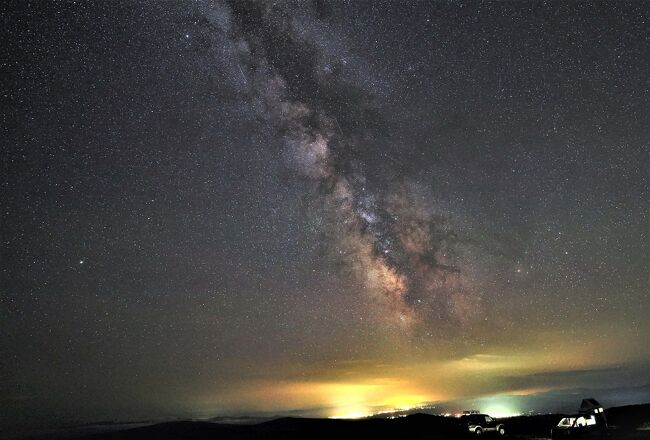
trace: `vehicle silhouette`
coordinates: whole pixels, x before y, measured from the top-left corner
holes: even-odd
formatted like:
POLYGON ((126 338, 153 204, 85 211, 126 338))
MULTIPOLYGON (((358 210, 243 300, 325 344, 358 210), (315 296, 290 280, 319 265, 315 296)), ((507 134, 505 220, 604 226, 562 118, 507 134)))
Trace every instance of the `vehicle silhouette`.
POLYGON ((505 436, 506 430, 505 425, 497 420, 486 414, 467 414, 460 417, 459 421, 462 429, 465 433, 469 433, 478 436, 489 433, 496 433, 501 436, 505 436))

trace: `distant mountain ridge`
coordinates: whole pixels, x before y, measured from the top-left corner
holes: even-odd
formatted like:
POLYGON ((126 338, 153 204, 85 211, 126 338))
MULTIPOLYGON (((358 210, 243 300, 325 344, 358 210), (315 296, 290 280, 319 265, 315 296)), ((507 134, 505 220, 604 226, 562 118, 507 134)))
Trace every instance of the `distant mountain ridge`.
MULTIPOLYGON (((285 417, 251 425, 218 423, 205 421, 188 421, 168 422, 118 431, 81 435, 73 433, 35 437, 30 440, 42 439, 65 440, 140 440, 145 439, 168 440, 206 440, 210 439, 227 440, 287 440, 310 439, 320 440, 331 439, 340 440, 368 438, 378 440, 392 440, 406 438, 413 440, 436 440, 453 439, 462 437, 456 418, 419 413, 393 419, 385 418, 370 418, 355 420, 300 418, 285 417)), ((650 431, 641 429, 650 422, 650 403, 640 405, 631 405, 606 409, 606 414, 612 428, 611 440, 638 440, 650 438, 650 431)), ((521 416, 504 419, 507 427, 508 437, 514 439, 536 439, 548 437, 550 430, 561 418, 563 414, 546 414, 531 416, 521 416)))

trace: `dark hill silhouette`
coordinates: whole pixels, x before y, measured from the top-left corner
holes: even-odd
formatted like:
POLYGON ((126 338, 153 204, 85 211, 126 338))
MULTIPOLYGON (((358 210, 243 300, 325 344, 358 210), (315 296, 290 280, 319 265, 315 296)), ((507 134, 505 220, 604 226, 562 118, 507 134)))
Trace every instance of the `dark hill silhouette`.
MULTIPOLYGON (((392 419, 373 418, 357 420, 295 418, 281 418, 253 425, 240 425, 195 421, 169 422, 119 431, 81 436, 48 436, 47 439, 110 440, 181 440, 280 440, 327 439, 342 440, 353 439, 394 440, 401 439, 424 440, 471 438, 458 430, 457 419, 427 414, 414 414, 409 416, 392 419)), ((605 411, 612 428, 609 439, 614 440, 631 440, 650 439, 650 430, 638 430, 645 424, 650 425, 650 404, 611 408, 605 411)), ((549 438, 551 429, 561 418, 563 414, 548 414, 550 415, 522 416, 503 419, 507 427, 507 438, 516 439, 538 439, 549 438)), ((498 435, 485 435, 486 438, 498 438, 498 435)))

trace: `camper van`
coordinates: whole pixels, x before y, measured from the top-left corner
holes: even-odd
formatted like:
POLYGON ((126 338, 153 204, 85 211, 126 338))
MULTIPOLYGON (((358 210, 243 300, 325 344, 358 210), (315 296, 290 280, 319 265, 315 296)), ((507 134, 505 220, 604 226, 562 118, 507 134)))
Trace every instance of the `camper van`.
POLYGON ((606 434, 608 427, 603 407, 593 398, 583 400, 578 414, 565 417, 561 419, 557 425, 551 430, 551 438, 556 439, 589 438, 601 438, 606 434))

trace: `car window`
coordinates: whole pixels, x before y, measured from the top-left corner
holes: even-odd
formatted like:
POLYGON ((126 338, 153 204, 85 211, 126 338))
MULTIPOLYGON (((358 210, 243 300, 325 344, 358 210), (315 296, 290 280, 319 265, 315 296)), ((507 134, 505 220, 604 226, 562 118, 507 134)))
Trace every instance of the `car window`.
POLYGON ((485 416, 485 421, 488 423, 492 422, 493 420, 491 417, 487 416, 485 416))
POLYGON ((573 424, 575 420, 575 418, 563 418, 558 424, 558 426, 564 426, 568 427, 573 426, 573 424))

